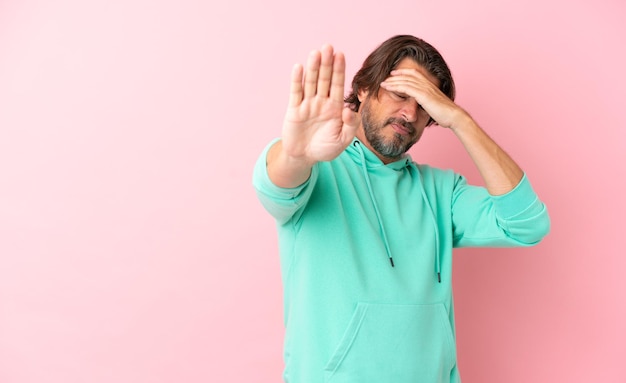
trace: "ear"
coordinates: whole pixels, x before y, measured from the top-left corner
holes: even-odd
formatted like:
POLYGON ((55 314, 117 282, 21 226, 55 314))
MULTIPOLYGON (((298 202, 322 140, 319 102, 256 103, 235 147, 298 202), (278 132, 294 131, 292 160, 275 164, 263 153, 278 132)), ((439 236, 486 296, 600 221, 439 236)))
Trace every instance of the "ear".
POLYGON ((360 89, 357 94, 359 102, 361 102, 362 103, 367 97, 369 93, 368 91, 360 89))

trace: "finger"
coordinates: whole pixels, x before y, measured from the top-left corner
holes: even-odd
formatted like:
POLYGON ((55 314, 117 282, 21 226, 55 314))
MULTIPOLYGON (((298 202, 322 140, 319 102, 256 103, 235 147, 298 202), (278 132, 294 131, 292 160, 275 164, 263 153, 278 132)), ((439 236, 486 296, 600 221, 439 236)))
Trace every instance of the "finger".
POLYGON ((345 70, 345 58, 342 52, 338 52, 334 54, 333 64, 332 79, 331 81, 330 98, 337 101, 343 102, 344 96, 345 70))
POLYGON ((406 79, 407 81, 411 81, 417 84, 422 84, 430 86, 438 87, 439 81, 434 76, 423 73, 418 70, 414 69, 395 69, 390 72, 390 77, 387 79, 406 79))
POLYGON ((413 97, 416 97, 416 92, 419 92, 419 87, 414 84, 409 83, 403 80, 389 78, 380 83, 380 87, 388 91, 395 92, 399 94, 405 95, 413 97))
POLYGON ((317 85, 317 95, 320 96, 327 97, 329 92, 331 81, 332 72, 333 66, 333 47, 329 45, 323 45, 321 52, 321 63, 317 85))
POLYGON ((319 51, 312 51, 309 56, 307 63, 307 69, 305 74, 304 83, 304 98, 314 97, 316 93, 318 76, 320 65, 321 55, 319 51))
POLYGON ((345 107, 342 112, 343 127, 342 128, 342 139, 343 143, 347 145, 355 137, 356 131, 360 124, 360 114, 356 113, 347 107, 345 107))
POLYGON ((414 77, 423 79, 427 79, 426 78, 420 71, 413 69, 395 69, 390 72, 390 77, 397 76, 403 76, 414 77))
POLYGON ((382 82, 381 82, 380 86, 385 89, 390 91, 399 92, 403 93, 412 97, 417 97, 417 94, 431 89, 435 86, 426 80, 422 81, 401 76, 397 76, 395 77, 389 77, 382 82))
POLYGON ((426 79, 422 79, 405 75, 395 74, 397 75, 392 75, 386 78, 383 82, 383 83, 388 84, 403 84, 408 85, 412 84, 417 85, 422 84, 426 84, 428 83, 426 79))
POLYGON ((303 98, 303 89, 302 85, 303 67, 299 64, 295 64, 292 70, 291 77, 290 93, 289 100, 289 107, 298 106, 301 102, 303 98))

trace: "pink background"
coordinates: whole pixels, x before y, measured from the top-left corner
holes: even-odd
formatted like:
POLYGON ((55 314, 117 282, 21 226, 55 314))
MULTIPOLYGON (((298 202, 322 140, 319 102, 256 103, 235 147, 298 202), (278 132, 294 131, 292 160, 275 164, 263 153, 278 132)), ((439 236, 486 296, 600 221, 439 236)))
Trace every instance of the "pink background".
MULTIPOLYGON (((512 3, 496 0, 312 2, 232 0, 219 7, 213 1, 5 0, 0 3, 0 383, 253 382, 279 382, 282 369, 282 301, 275 227, 256 199, 250 182, 254 160, 268 141, 279 135, 292 64, 305 61, 308 51, 328 41, 346 53, 350 78, 367 54, 383 40, 397 33, 417 34, 437 46, 449 62, 457 81, 459 101, 523 167, 549 208, 553 225, 551 234, 535 249, 465 249, 456 252, 454 277, 460 367, 464 382, 617 382, 626 380, 626 298, 624 234, 625 88, 626 5, 620 0, 531 0, 512 3)), ((449 131, 431 127, 412 152, 416 160, 461 171, 473 182, 481 182, 466 154, 449 131)))

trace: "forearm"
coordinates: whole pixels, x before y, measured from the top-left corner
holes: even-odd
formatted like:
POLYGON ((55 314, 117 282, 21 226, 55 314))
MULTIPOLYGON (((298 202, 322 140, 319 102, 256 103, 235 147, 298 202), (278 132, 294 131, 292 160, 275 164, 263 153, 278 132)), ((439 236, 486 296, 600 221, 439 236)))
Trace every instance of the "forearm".
POLYGON ((508 193, 518 185, 523 176, 523 171, 505 151, 483 131, 480 127, 467 113, 463 113, 456 124, 450 127, 462 143, 477 167, 485 183, 486 188, 491 195, 500 195, 508 193))
POLYGON ((301 185, 307 181, 310 176, 313 164, 307 162, 290 156, 283 150, 282 140, 275 143, 270 149, 267 155, 267 169, 270 180, 277 186, 284 188, 294 188, 301 185))

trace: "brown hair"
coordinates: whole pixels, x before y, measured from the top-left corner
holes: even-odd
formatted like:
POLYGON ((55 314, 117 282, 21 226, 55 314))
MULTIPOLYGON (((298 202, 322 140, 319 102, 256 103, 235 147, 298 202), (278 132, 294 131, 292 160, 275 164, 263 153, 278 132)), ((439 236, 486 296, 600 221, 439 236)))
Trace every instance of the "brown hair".
MULTIPOLYGON (((371 94, 378 95, 380 83, 386 79, 394 68, 405 58, 410 58, 420 65, 439 81, 439 89, 453 101, 455 96, 455 87, 450 70, 440 53, 430 44, 419 38, 409 35, 397 35, 385 41, 368 56, 360 69, 353 78, 351 93, 344 99, 352 111, 358 112, 361 103, 358 98, 359 90, 365 90, 371 94)), ((432 119, 429 124, 433 123, 432 119)))

